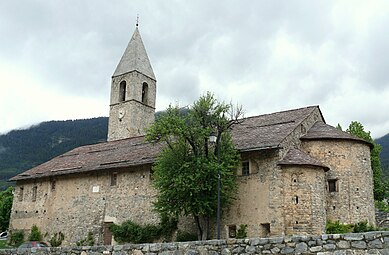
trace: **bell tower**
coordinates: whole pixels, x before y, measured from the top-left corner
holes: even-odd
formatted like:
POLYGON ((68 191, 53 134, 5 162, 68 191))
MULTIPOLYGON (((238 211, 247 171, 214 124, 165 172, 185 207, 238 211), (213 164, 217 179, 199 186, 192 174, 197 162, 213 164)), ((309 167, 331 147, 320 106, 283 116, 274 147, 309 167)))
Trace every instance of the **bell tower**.
POLYGON ((147 127, 154 121, 156 94, 156 79, 139 32, 137 25, 130 41, 112 77, 110 103, 110 109, 108 131, 108 136, 107 140, 111 141, 123 139, 131 137, 144 135, 147 127))

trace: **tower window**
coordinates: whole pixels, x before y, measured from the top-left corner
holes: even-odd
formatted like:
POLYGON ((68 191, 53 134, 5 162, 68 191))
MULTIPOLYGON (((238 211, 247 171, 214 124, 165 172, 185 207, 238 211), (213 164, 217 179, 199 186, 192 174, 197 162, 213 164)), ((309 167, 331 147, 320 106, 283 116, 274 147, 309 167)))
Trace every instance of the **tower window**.
POLYGON ((148 93, 148 85, 145 81, 142 86, 142 103, 147 104, 148 102, 147 103, 148 93))
POLYGON ((122 81, 120 84, 119 93, 119 102, 121 102, 125 101, 126 93, 126 81, 122 81))
POLYGON ((250 163, 247 161, 243 161, 242 164, 242 175, 244 176, 248 176, 250 173, 250 163))
POLYGON ((338 192, 338 183, 336 179, 331 179, 329 180, 328 181, 328 191, 331 192, 338 192))

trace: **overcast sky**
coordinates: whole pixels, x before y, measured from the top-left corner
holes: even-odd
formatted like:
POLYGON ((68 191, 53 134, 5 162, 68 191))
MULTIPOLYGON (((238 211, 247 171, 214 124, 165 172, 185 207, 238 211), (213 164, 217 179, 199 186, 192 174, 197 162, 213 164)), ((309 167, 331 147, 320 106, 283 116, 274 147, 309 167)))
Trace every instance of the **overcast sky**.
POLYGON ((165 108, 170 104, 188 105, 207 91, 212 91, 219 100, 241 104, 245 111, 245 116, 249 116, 314 105, 319 105, 328 124, 336 126, 339 122, 345 129, 352 120, 358 120, 377 138, 389 132, 389 1, 357 1, 291 1, 200 0, 192 1, 159 1, 47 0, 0 0, 0 133, 45 121, 108 116, 111 77, 135 28, 136 18, 139 13, 139 29, 157 79, 157 111, 165 108))

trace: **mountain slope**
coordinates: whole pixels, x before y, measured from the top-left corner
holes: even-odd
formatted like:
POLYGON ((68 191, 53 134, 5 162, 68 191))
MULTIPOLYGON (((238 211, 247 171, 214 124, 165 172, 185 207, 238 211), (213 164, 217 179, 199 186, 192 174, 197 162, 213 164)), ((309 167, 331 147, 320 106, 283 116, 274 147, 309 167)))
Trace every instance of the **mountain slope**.
POLYGON ((374 141, 382 146, 382 150, 380 155, 381 163, 383 170, 385 176, 389 177, 389 134, 386 135, 374 141))
POLYGON ((64 153, 78 146, 96 143, 106 141, 107 130, 108 126, 108 117, 79 120, 55 121, 44 122, 23 130, 14 130, 4 135, 0 135, 0 189, 6 187, 5 181, 11 177, 64 153))

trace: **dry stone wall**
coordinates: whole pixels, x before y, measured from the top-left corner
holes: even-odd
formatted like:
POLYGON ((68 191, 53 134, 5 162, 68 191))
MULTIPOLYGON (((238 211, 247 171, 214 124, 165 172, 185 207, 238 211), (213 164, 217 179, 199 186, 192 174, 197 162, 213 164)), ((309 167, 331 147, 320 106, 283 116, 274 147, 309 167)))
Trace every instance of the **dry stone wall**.
POLYGON ((223 255, 240 254, 307 254, 328 255, 332 254, 341 255, 383 254, 389 254, 389 232, 369 232, 365 233, 338 234, 314 236, 292 236, 268 238, 239 239, 217 240, 177 243, 141 244, 132 244, 109 246, 95 246, 52 248, 13 250, 0 250, 0 255, 5 254, 19 254, 21 255, 34 254, 92 255, 102 254, 113 255, 196 255, 204 255, 208 254, 213 255, 219 254, 223 255))

